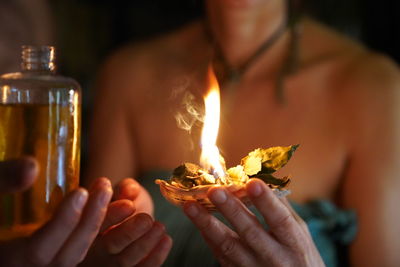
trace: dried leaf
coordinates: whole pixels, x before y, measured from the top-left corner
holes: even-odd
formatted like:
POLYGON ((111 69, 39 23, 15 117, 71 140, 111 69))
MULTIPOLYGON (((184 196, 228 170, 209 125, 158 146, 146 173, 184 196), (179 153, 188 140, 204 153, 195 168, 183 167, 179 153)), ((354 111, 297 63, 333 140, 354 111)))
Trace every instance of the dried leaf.
POLYGON ((285 166, 292 156, 293 153, 295 152, 299 145, 291 145, 293 146, 281 147, 273 147, 266 149, 265 153, 266 157, 263 159, 262 166, 262 173, 272 173, 285 166))
POLYGON ((277 178, 271 175, 272 174, 267 174, 263 173, 265 174, 259 174, 252 177, 253 178, 258 178, 262 180, 267 184, 272 185, 272 187, 275 187, 281 189, 285 188, 290 182, 290 178, 288 177, 281 178, 277 178))
POLYGON ((191 188, 195 186, 196 185, 194 181, 194 180, 181 177, 172 177, 169 183, 175 185, 175 186, 179 186, 181 188, 191 188))
POLYGON ((242 159, 241 164, 244 168, 245 173, 250 176, 260 173, 270 174, 281 168, 286 165, 295 150, 297 149, 298 145, 291 145, 293 146, 281 147, 273 147, 265 149, 258 148, 251 152, 246 157, 242 159))
POLYGON ((200 166, 197 165, 192 163, 185 163, 181 165, 174 169, 173 173, 173 177, 180 177, 184 178, 189 177, 197 177, 199 174, 200 166))
POLYGON ((235 183, 242 184, 247 182, 249 178, 245 172, 244 173, 244 169, 242 165, 238 165, 235 167, 233 167, 227 170, 228 180, 229 180, 235 183))
POLYGON ((226 171, 225 182, 220 179, 216 178, 198 165, 191 163, 185 163, 179 166, 173 171, 173 175, 171 179, 168 183, 183 189, 190 189, 197 186, 218 184, 225 185, 233 184, 242 185, 246 183, 250 177, 256 177, 261 179, 268 184, 275 188, 283 188, 291 181, 287 177, 280 179, 273 176, 270 174, 287 164, 293 153, 297 149, 298 145, 293 146, 281 147, 273 147, 266 149, 259 148, 249 153, 246 157, 242 159, 241 164, 231 168, 226 171))

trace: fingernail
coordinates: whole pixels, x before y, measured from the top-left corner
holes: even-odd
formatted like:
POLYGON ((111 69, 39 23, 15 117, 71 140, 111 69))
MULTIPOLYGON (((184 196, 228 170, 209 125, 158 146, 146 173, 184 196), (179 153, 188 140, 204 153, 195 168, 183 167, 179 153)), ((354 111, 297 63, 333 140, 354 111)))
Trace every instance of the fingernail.
POLYGON ((134 184, 129 184, 128 189, 129 192, 132 192, 136 190, 137 186, 134 184))
POLYGON ((225 191, 223 189, 217 188, 212 191, 210 195, 211 201, 217 204, 222 204, 227 201, 227 196, 225 191))
POLYGON ((254 197, 257 197, 261 195, 263 190, 261 186, 258 182, 251 182, 253 183, 248 184, 248 193, 254 197))
POLYGON ((136 195, 137 193, 138 187, 134 184, 130 184, 124 188, 125 190, 124 194, 128 197, 132 197, 136 195))
POLYGON ((74 198, 74 203, 75 209, 80 210, 82 209, 86 202, 88 198, 88 194, 86 190, 80 189, 77 192, 75 197, 74 198))
POLYGON ((100 186, 111 187, 111 183, 110 183, 109 179, 105 178, 100 178, 99 180, 98 178, 97 185, 100 186))
POLYGON ((198 215, 199 211, 199 210, 194 203, 192 203, 188 205, 186 209, 186 213, 191 217, 196 217, 198 215))

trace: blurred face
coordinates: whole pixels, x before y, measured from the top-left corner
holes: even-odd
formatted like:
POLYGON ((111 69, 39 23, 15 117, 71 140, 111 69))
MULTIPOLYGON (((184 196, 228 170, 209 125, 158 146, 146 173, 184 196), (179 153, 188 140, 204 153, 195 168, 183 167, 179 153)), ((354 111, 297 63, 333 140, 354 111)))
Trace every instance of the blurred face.
POLYGON ((247 8, 254 7, 261 4, 271 1, 272 0, 207 0, 207 5, 212 6, 212 5, 227 8, 247 8))

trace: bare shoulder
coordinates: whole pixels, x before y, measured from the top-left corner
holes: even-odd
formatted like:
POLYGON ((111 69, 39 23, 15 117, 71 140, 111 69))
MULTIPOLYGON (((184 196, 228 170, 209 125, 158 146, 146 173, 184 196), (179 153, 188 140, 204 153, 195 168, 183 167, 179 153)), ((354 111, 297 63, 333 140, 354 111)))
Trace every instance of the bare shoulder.
MULTIPOLYGON (((365 142, 374 143, 383 146, 382 143, 385 140, 390 143, 388 151, 393 151, 395 144, 399 144, 397 135, 400 133, 400 72, 398 66, 391 59, 384 55, 369 51, 361 55, 357 58, 343 70, 346 77, 343 82, 343 101, 347 110, 351 113, 347 121, 353 134, 359 138, 363 138, 365 142)), ((361 145, 368 147, 365 143, 357 142, 361 145)))
POLYGON ((304 18, 301 23, 301 40, 302 60, 307 64, 329 63, 348 60, 348 61, 366 52, 367 50, 361 43, 337 31, 330 27, 310 18, 304 18))
POLYGON ((400 234, 393 221, 398 221, 396 209, 391 203, 398 203, 399 199, 398 191, 400 187, 400 180, 398 175, 400 167, 397 163, 400 153, 400 76, 398 66, 387 56, 374 52, 355 44, 349 47, 349 57, 338 66, 338 77, 342 77, 339 88, 334 89, 338 94, 336 99, 341 121, 346 128, 348 164, 344 173, 340 195, 340 204, 345 207, 357 210, 359 231, 355 240, 350 249, 351 264, 363 266, 385 265, 390 266, 399 261, 399 255, 396 249, 391 249, 400 245, 396 237, 400 234), (369 256, 368 252, 375 249, 376 253, 369 256), (377 243, 382 244, 379 248, 375 248, 377 243), (385 229, 384 233, 378 229, 385 229))
POLYGON ((335 113, 335 118, 340 125, 340 130, 343 134, 348 158, 368 161, 365 157, 368 149, 382 150, 382 153, 387 155, 396 150, 394 146, 400 144, 398 137, 400 133, 400 71, 396 63, 387 56, 370 50, 358 42, 314 21, 307 21, 304 27, 304 50, 306 50, 303 60, 309 64, 304 73, 307 81, 311 81, 309 87, 315 86, 319 90, 322 102, 328 105, 328 110, 335 113))
POLYGON ((332 89, 337 91, 341 96, 359 100, 370 104, 374 102, 391 101, 396 95, 397 100, 400 93, 400 73, 399 66, 391 59, 387 56, 370 50, 357 41, 350 38, 330 28, 312 20, 305 21, 305 31, 304 42, 307 47, 304 61, 317 65, 328 64, 329 72, 333 78, 334 84, 332 89))
POLYGON ((347 74, 346 85, 361 90, 366 90, 371 93, 376 93, 377 91, 381 94, 390 94, 400 90, 400 70, 397 64, 387 56, 382 54, 370 51, 367 51, 356 58, 355 58, 353 62, 347 66, 347 74))
POLYGON ((363 108, 365 112, 361 114, 366 115, 373 111, 376 114, 387 115, 391 112, 393 113, 398 107, 400 104, 400 70, 397 64, 388 56, 368 50, 356 57, 343 68, 343 89, 346 93, 345 95, 354 101, 354 105, 356 104, 363 108))

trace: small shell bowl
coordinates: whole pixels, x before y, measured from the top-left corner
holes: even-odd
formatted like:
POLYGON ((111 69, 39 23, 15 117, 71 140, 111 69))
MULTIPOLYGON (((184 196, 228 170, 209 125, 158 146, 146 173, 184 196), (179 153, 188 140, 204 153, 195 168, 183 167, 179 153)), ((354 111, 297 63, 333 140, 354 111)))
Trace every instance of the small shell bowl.
MULTIPOLYGON (((190 189, 186 189, 175 186, 170 184, 164 180, 157 179, 156 182, 160 187, 161 194, 171 203, 178 206, 183 206, 185 202, 190 201, 196 201, 204 207, 209 211, 215 211, 217 210, 214 204, 208 199, 207 194, 208 190, 212 187, 222 186, 220 185, 201 185, 190 189)), ((242 201, 246 206, 250 206, 251 202, 247 196, 245 188, 245 184, 242 185, 233 184, 229 185, 226 185, 225 188, 232 193, 242 201)), ((271 190, 279 197, 283 197, 290 194, 290 190, 284 190, 275 188, 271 190)))

